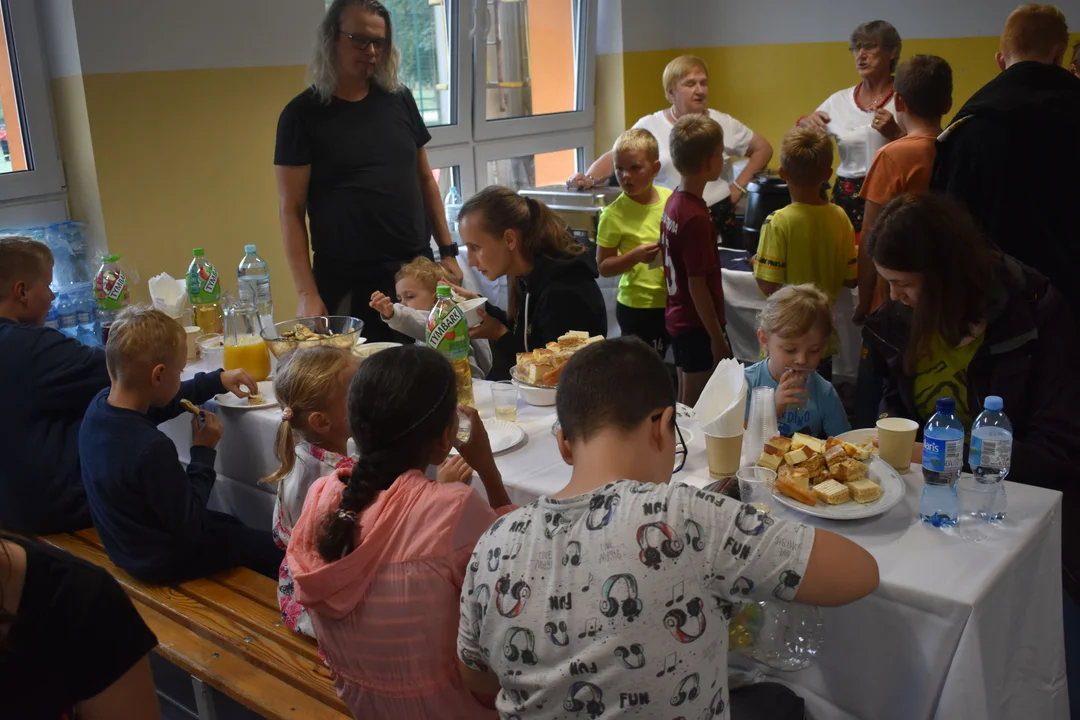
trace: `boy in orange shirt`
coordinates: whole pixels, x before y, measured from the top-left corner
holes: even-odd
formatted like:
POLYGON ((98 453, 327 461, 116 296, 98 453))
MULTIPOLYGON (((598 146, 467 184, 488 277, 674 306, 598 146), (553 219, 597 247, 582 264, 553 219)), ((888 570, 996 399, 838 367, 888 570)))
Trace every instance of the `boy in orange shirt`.
MULTIPOLYGON (((863 235, 868 235, 883 207, 893 198, 903 194, 921 194, 928 191, 936 153, 935 139, 942 133, 942 117, 951 110, 953 81, 951 67, 944 59, 931 55, 915 55, 897 68, 894 83, 896 98, 896 120, 906 135, 882 147, 876 154, 860 194, 866 201, 863 235)), ((885 299, 874 265, 860 248, 858 290, 859 298, 854 319, 858 324, 885 299)))

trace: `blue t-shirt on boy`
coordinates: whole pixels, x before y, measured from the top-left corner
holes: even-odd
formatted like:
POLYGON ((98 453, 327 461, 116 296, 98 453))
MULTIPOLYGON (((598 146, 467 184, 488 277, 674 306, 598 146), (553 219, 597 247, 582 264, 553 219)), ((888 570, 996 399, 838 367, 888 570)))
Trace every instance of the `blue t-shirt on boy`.
MULTIPOLYGON (((806 385, 808 392, 808 399, 804 406, 798 409, 788 408, 783 415, 778 417, 778 428, 780 435, 790 436, 797 432, 820 438, 838 435, 851 429, 847 416, 835 388, 815 371, 808 375, 806 385)), ((750 407, 750 394, 755 387, 770 387, 775 390, 779 385, 771 375, 767 366, 767 360, 762 360, 744 370, 748 386, 747 415, 750 407)))

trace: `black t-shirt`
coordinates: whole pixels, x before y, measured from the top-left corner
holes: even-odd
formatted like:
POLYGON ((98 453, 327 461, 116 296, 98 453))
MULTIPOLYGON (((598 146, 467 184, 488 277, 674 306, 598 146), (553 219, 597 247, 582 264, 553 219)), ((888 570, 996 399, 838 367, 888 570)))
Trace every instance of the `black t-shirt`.
POLYGON ((279 117, 274 164, 284 166, 312 166, 307 202, 313 252, 326 258, 350 262, 379 262, 408 261, 420 255, 430 253, 428 229, 417 169, 417 152, 431 137, 408 88, 390 94, 373 85, 365 98, 354 103, 333 97, 329 104, 320 103, 311 87, 296 97, 284 109, 279 117))
POLYGON ((13 538, 6 538, 24 547, 27 557, 26 578, 16 617, 0 645, 0 717, 24 720, 58 720, 70 714, 76 703, 94 697, 109 687, 157 645, 157 639, 141 618, 122 588, 105 570, 50 547, 13 538))

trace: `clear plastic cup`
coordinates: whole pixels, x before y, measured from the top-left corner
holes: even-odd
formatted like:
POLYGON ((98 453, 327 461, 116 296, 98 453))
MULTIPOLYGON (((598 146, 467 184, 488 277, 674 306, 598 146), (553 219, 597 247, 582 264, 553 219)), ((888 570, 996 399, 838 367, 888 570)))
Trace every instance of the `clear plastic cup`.
POLYGON ((196 345, 198 349, 198 354, 204 368, 211 370, 222 368, 224 364, 224 352, 223 335, 218 333, 202 334, 196 338, 196 345))
POLYGON ((518 390, 517 386, 508 381, 492 383, 491 390, 494 407, 494 412, 496 419, 516 423, 518 403, 518 390))
POLYGON ((458 412, 458 429, 457 429, 455 446, 460 448, 463 445, 467 444, 471 438, 472 426, 469 416, 459 409, 458 412))
POLYGON ((741 467, 750 467, 755 466, 763 450, 765 442, 778 434, 778 426, 776 413, 775 392, 774 388, 762 386, 754 388, 751 393, 748 421, 742 445, 741 467))
MULTIPOLYGON (((785 367, 784 370, 785 373, 792 372, 797 380, 797 386, 805 390, 810 371, 803 368, 785 367)), ((786 409, 793 410, 806 410, 808 402, 808 395, 806 395, 802 401, 795 401, 788 404, 786 409)))
POLYGON ((738 482, 741 502, 752 505, 762 512, 769 512, 773 486, 777 476, 776 472, 768 468, 760 466, 739 468, 736 476, 738 482))

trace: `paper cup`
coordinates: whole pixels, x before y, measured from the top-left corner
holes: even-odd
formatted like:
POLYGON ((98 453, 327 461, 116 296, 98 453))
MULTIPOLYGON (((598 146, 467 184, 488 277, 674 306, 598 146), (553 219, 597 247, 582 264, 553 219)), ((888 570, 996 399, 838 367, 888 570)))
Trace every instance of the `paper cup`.
POLYGON ((876 423, 880 458, 902 473, 906 473, 909 469, 912 461, 912 453, 919 425, 914 421, 899 417, 886 417, 876 423))
POLYGON ((743 438, 743 434, 727 437, 714 436, 705 432, 705 442, 710 476, 714 479, 725 479, 736 475, 739 469, 743 438))
POLYGON ((198 357, 198 348, 196 340, 202 333, 201 327, 193 326, 185 326, 187 349, 187 362, 194 362, 198 357))

